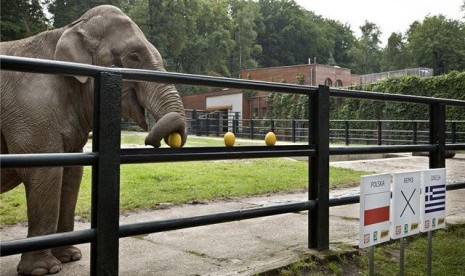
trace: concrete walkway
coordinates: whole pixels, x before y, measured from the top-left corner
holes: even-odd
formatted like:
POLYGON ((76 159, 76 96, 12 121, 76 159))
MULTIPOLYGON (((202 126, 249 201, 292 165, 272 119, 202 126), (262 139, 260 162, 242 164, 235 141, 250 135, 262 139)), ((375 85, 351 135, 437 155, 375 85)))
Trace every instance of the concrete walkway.
MULTIPOLYGON (((307 211, 282 215, 167 232, 120 239, 120 275, 251 275, 284 266, 298 260, 302 253, 310 252, 307 248, 307 211)), ((186 205, 148 212, 133 213, 121 217, 121 224, 154 220, 160 220, 199 215, 302 201, 306 200, 307 193, 293 193, 214 202, 186 205)), ((358 230, 359 204, 342 206, 330 208, 330 239, 332 248, 336 249, 339 244, 358 245, 358 230)), ((377 172, 393 172, 428 168, 428 158, 406 156, 404 157, 374 160, 334 162, 332 166, 355 168, 377 172)), ((465 190, 447 191, 447 223, 465 224, 465 190)), ((58 275, 89 275, 89 245, 77 245, 83 250, 83 260, 63 265, 62 271, 58 275)), ((449 182, 465 181, 465 155, 447 161, 449 182)), ((1 240, 16 239, 26 237, 27 230, 24 224, 0 228, 1 240)), ((16 267, 20 255, 0 258, 0 276, 16 275, 16 267)), ((331 196, 335 197, 353 194, 358 194, 358 188, 332 191, 331 196)), ((90 223, 76 221, 76 229, 89 229, 90 223)))

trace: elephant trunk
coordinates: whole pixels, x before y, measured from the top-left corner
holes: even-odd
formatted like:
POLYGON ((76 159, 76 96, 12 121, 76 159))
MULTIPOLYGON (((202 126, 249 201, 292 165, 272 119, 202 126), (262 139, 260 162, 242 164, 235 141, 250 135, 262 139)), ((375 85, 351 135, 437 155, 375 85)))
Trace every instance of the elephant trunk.
POLYGON ((182 142, 181 146, 185 145, 187 133, 186 128, 186 121, 185 117, 180 114, 176 112, 169 112, 160 119, 158 120, 149 133, 145 140, 145 145, 150 145, 156 148, 160 147, 160 142, 163 138, 167 144, 169 135, 176 132, 180 134, 182 138, 182 142))
POLYGON ((147 84, 148 88, 144 91, 150 91, 145 99, 148 111, 152 114, 156 122, 151 130, 145 140, 145 145, 150 145, 156 148, 160 147, 162 138, 167 142, 169 135, 176 132, 180 134, 182 138, 182 142, 181 147, 185 144, 187 136, 187 122, 183 105, 178 92, 173 85, 157 85, 153 83, 147 84), (151 87, 154 85, 158 87, 151 87))

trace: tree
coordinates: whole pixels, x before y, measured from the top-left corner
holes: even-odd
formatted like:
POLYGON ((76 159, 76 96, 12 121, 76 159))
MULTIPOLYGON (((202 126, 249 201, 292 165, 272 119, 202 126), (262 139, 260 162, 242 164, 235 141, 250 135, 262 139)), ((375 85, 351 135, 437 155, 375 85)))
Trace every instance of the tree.
POLYGON ((48 5, 48 11, 52 14, 53 18, 53 26, 56 28, 62 27, 73 22, 73 21, 77 19, 83 14, 90 9, 97 6, 106 4, 113 5, 119 7, 123 6, 123 0, 50 0, 50 2, 48 5))
POLYGON ((380 71, 380 66, 381 50, 379 45, 381 32, 379 28, 376 24, 366 21, 365 20, 365 24, 360 27, 362 34, 361 38, 356 42, 354 47, 348 52, 351 57, 353 62, 351 68, 357 73, 362 74, 366 74, 380 71))
POLYGON ((48 20, 45 15, 39 0, 19 0, 15 1, 5 0, 1 0, 1 41, 15 40, 34 35, 40 32, 45 31, 48 27, 48 20))
POLYGON ((258 30, 262 27, 261 20, 262 20, 258 4, 256 2, 244 0, 229 0, 230 10, 230 14, 232 18, 233 27, 232 32, 235 42, 235 47, 232 49, 230 61, 230 71, 233 76, 238 76, 241 70, 245 68, 254 68, 258 67, 258 60, 259 56, 262 52, 262 47, 257 42, 258 30))
MULTIPOLYGON (((349 50, 354 47, 356 39, 349 25, 341 23, 337 21, 329 19, 322 19, 322 21, 319 25, 321 29, 321 31, 317 41, 320 41, 320 45, 322 45, 326 51, 330 51, 329 52, 330 57, 335 63, 330 65, 337 65, 343 67, 349 68, 351 64, 351 58, 349 54, 349 50), (325 44, 321 43, 322 39, 327 41, 325 44)), ((331 64, 328 61, 327 64, 331 64)))
POLYGON ((410 59, 407 52, 407 45, 404 37, 401 33, 397 33, 393 32, 389 38, 387 45, 383 52, 382 71, 386 71, 402 69, 408 67, 410 63, 410 59))
POLYGON ((408 49, 412 56, 414 63, 418 66, 433 68, 436 74, 442 74, 454 70, 465 70, 465 24, 457 20, 448 19, 442 15, 436 16, 428 16, 421 22, 414 22, 410 27, 408 31, 408 49))
POLYGON ((330 57, 328 51, 322 52, 318 51, 317 39, 320 31, 314 21, 317 19, 313 13, 305 10, 301 7, 293 0, 283 0, 279 1, 271 0, 259 0, 260 11, 262 15, 264 28, 258 35, 257 40, 263 49, 260 64, 265 67, 306 63, 308 58, 314 56, 318 56, 325 60, 330 57))
POLYGON ((464 12, 463 18, 465 19, 465 0, 463 0, 463 4, 461 6, 461 11, 464 12))

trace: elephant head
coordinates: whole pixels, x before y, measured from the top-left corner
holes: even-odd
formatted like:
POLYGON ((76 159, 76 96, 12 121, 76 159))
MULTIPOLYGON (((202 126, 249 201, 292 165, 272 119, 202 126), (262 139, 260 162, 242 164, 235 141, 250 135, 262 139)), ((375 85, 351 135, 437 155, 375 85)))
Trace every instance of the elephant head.
MULTIPOLYGON (((103 5, 92 9, 87 12, 79 19, 67 26, 64 32, 59 39, 55 52, 55 59, 111 67, 120 67, 164 71, 162 58, 158 51, 146 38, 138 26, 118 8, 111 6, 103 5)), ((167 139, 171 133, 177 132, 181 134, 183 146, 187 136, 185 113, 180 96, 174 85, 151 82, 141 82, 125 81, 123 85, 122 100, 122 117, 131 119, 145 130, 149 129, 145 120, 145 109, 155 118, 156 123, 145 140, 145 144, 159 147, 161 139, 167 139)), ((88 83, 88 77, 76 76, 77 80, 82 83, 88 83)))

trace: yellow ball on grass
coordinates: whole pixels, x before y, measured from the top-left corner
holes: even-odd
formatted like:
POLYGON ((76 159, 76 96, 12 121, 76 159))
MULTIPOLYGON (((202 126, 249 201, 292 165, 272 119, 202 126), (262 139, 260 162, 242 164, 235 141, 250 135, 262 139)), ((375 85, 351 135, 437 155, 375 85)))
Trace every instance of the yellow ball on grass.
POLYGON ((274 146, 276 143, 277 139, 276 135, 272 132, 268 132, 265 137, 265 144, 268 146, 274 146))
POLYGON ((171 134, 170 135, 168 139, 168 143, 170 147, 175 148, 180 148, 182 143, 182 139, 180 134, 176 132, 171 134))
POLYGON ((235 143, 235 136, 233 132, 227 132, 226 134, 225 132, 224 139, 224 143, 226 147, 233 147, 235 143))

